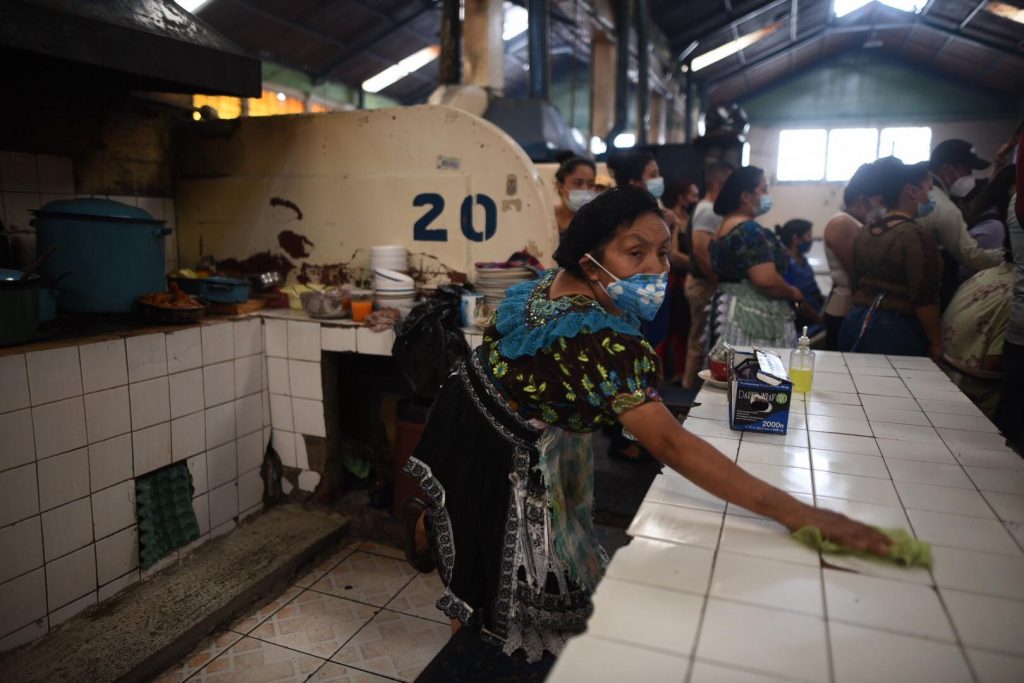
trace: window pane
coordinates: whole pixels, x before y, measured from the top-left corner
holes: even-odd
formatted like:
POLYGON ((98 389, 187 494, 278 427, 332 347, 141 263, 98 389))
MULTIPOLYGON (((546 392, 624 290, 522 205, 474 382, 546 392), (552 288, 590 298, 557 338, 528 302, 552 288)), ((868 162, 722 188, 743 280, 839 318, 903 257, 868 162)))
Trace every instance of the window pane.
POLYGON ((880 135, 878 157, 895 156, 904 162, 910 164, 928 160, 930 156, 931 140, 932 131, 930 127, 893 127, 882 129, 880 135))
POLYGON ((827 161, 826 180, 836 182, 849 180, 860 165, 874 161, 876 157, 875 152, 877 148, 878 130, 874 128, 861 128, 857 129, 834 129, 829 132, 827 161))
POLYGON ((780 131, 777 173, 777 181, 810 181, 821 180, 824 176, 825 165, 826 133, 825 129, 802 129, 780 131))

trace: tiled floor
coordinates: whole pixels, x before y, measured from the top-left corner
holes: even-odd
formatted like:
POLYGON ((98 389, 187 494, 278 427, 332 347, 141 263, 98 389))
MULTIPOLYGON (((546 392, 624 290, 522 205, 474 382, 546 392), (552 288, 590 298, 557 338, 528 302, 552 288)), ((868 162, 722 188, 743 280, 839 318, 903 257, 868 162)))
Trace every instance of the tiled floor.
POLYGON ((155 683, 179 683, 186 681, 235 682, 239 683, 308 681, 347 683, 379 683, 392 680, 412 682, 450 638, 450 621, 433 604, 444 590, 436 574, 414 573, 396 549, 368 542, 353 542, 338 549, 333 556, 308 571, 278 596, 231 624, 229 630, 210 637, 180 663, 155 679, 155 683))

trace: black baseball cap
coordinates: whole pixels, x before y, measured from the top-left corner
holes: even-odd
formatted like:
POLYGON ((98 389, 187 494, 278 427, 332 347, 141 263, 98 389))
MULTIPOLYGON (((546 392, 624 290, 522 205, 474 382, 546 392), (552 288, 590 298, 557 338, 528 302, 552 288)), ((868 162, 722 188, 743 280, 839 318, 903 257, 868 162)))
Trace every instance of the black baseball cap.
POLYGON ((948 163, 956 165, 961 165, 974 170, 982 170, 988 168, 991 163, 978 157, 975 149, 970 142, 960 139, 948 139, 936 145, 932 151, 930 159, 930 167, 934 170, 938 170, 943 164, 948 163))

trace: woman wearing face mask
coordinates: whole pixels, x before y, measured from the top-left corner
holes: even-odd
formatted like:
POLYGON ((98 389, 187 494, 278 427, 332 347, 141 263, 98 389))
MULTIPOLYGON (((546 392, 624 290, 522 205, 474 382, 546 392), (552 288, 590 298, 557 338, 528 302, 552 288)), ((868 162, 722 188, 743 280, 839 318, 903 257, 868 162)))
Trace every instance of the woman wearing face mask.
POLYGON ((610 189, 579 210, 560 242, 554 258, 560 266, 533 282, 511 287, 482 343, 443 386, 417 448, 405 469, 419 484, 425 501, 406 500, 403 516, 407 535, 406 555, 416 568, 427 572, 436 561, 445 590, 437 604, 449 616, 510 656, 520 650, 530 662, 539 660, 546 651, 557 654, 568 637, 583 630, 593 608, 590 597, 608 562, 592 524, 593 480, 591 434, 603 424, 627 429, 658 459, 717 496, 777 520, 790 529, 812 524, 839 542, 880 554, 888 552, 888 539, 872 529, 833 512, 811 507, 754 477, 703 440, 685 430, 661 402, 657 389, 660 379, 659 360, 640 334, 639 321, 652 319, 663 300, 669 263, 669 232, 650 193, 630 186, 610 189))
POLYGON ((782 226, 776 226, 775 230, 779 239, 788 251, 788 266, 784 276, 785 281, 800 290, 804 296, 804 301, 799 305, 796 316, 795 326, 798 330, 807 325, 809 335, 813 337, 824 330, 824 321, 821 314, 824 300, 816 281, 814 272, 806 256, 813 246, 812 223, 802 219, 792 219, 782 226))
POLYGON ((568 155, 559 155, 560 166, 555 175, 555 183, 557 192, 561 200, 555 210, 556 219, 559 233, 565 232, 575 213, 584 205, 596 196, 595 188, 596 166, 592 161, 568 153, 568 155))
POLYGON ((853 308, 844 320, 840 333, 840 350, 879 354, 928 356, 938 362, 942 357, 939 303, 939 281, 942 265, 933 233, 914 221, 934 210, 935 202, 927 162, 909 166, 891 157, 875 161, 878 186, 882 189, 881 202, 887 214, 867 226, 854 240, 853 308))
POLYGON ((770 211, 772 203, 764 173, 760 168, 749 166, 734 171, 725 183, 714 205, 714 213, 725 216, 709 247, 712 265, 720 283, 712 304, 709 326, 712 345, 720 338, 733 345, 743 346, 794 347, 796 342, 794 304, 805 300, 802 291, 786 282, 783 276, 788 266, 788 253, 771 230, 761 226, 754 218, 770 211))

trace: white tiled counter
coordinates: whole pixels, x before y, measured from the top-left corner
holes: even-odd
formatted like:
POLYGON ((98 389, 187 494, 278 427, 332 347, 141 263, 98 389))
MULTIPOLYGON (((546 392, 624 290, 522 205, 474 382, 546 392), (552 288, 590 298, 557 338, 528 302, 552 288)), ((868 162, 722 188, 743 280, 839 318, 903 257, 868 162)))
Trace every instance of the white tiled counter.
POLYGON ((863 559, 817 553, 789 538, 782 526, 711 496, 669 469, 656 478, 628 531, 634 540, 616 553, 594 597, 595 611, 584 634, 570 642, 547 681, 675 681, 691 683, 753 681, 861 682, 1022 681, 1024 670, 1024 460, 1007 448, 993 426, 929 359, 818 352, 812 393, 794 399, 787 436, 734 432, 728 427, 726 392, 705 386, 685 425, 758 476, 804 500, 880 526, 906 528, 933 545, 934 569, 907 569, 863 559))

